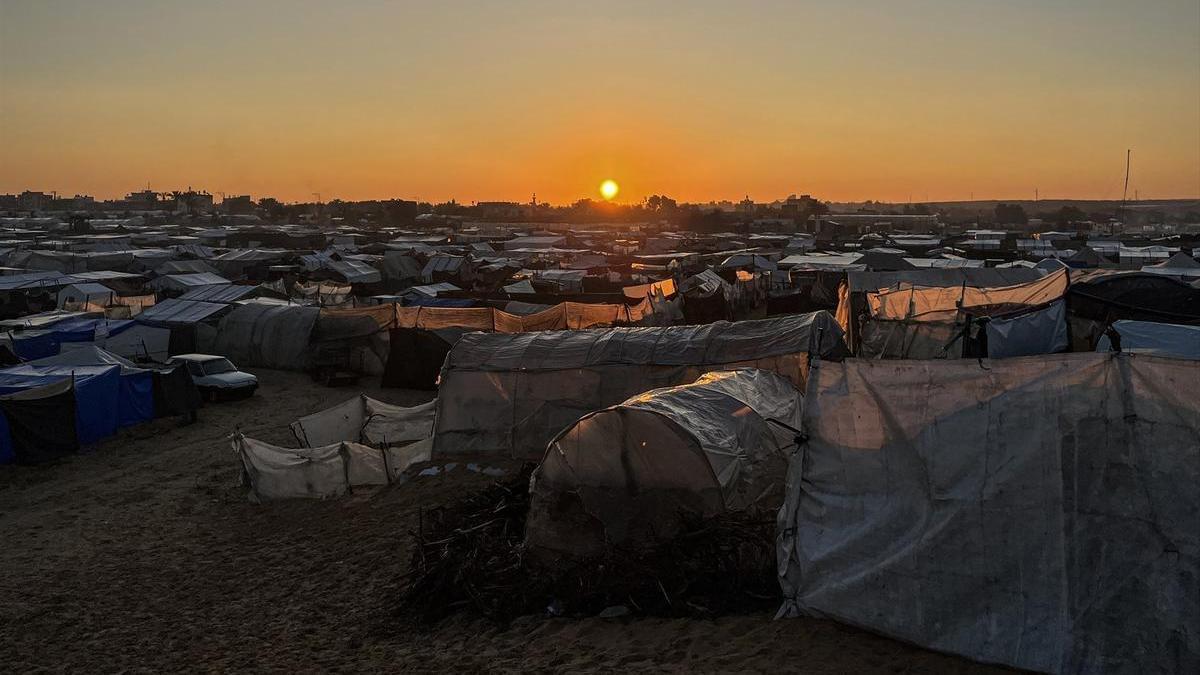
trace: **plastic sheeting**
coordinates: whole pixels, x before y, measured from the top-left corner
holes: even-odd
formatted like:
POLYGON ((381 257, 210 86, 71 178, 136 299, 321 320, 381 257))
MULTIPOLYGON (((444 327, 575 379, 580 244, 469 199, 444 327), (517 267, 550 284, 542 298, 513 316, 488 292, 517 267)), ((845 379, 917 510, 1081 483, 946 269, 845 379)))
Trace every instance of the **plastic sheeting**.
POLYGON ((363 395, 359 395, 331 408, 299 418, 290 425, 293 434, 304 447, 316 447, 343 441, 362 443, 376 447, 397 446, 431 437, 435 405, 433 401, 413 407, 404 407, 388 404, 363 395))
MULTIPOLYGON (((67 367, 51 366, 45 367, 19 366, 0 371, 0 394, 11 394, 46 385, 66 381, 73 383, 76 436, 80 445, 91 445, 115 434, 118 427, 119 417, 122 402, 119 366, 95 367, 67 367)), ((125 400, 126 408, 130 407, 131 401, 125 400)), ((59 417, 58 423, 65 421, 59 417)))
POLYGON ((494 455, 538 459, 554 436, 583 415, 616 404, 636 394, 653 389, 690 382, 710 370, 750 367, 769 370, 801 385, 809 352, 828 358, 840 358, 847 353, 840 328, 826 311, 764 320, 661 328, 627 328, 511 334, 469 332, 453 346, 442 372, 435 426, 434 455, 494 455))
POLYGON ((285 448, 237 435, 233 437, 233 448, 242 461, 244 478, 249 490, 250 501, 259 502, 295 498, 324 498, 340 496, 358 487, 387 484, 413 464, 428 460, 428 443, 417 443, 398 448, 377 449, 351 442, 341 442, 314 448, 285 448))
POLYGON ((1053 353, 1066 351, 1069 346, 1066 318, 1065 301, 1059 300, 1047 307, 1010 318, 992 319, 985 324, 988 354, 989 358, 1003 358, 1053 353))
POLYGON ((1067 270, 1059 270, 1037 280, 1013 286, 984 288, 967 286, 951 287, 923 287, 911 284, 902 284, 896 288, 883 289, 866 295, 867 305, 872 318, 883 320, 899 320, 925 316, 952 315, 963 309, 1011 305, 1034 306, 1047 304, 1063 297, 1068 288, 1069 278, 1067 270))
MULTIPOLYGON (((1120 338, 1120 351, 1191 360, 1200 360, 1200 326, 1193 326, 1126 320, 1120 320, 1113 323, 1111 328, 1117 331, 1120 338)), ((1103 335, 1098 342, 1096 350, 1102 352, 1114 351, 1111 339, 1108 335, 1103 335)))
POLYGON ((531 505, 525 540, 533 548, 580 558, 604 552, 606 547, 631 548, 650 544, 673 535, 686 517, 703 518, 730 510, 774 511, 781 504, 786 463, 784 449, 793 443, 793 435, 765 421, 768 417, 797 428, 800 424, 801 396, 789 380, 766 371, 742 370, 706 374, 692 384, 648 391, 621 404, 586 415, 552 440, 531 482, 531 505))
POLYGON ((810 439, 790 460, 787 498, 779 517, 779 568, 785 601, 780 614, 825 616, 926 647, 983 661, 1048 672, 1197 672, 1200 668, 1200 470, 1200 403, 1191 386, 1200 376, 1200 363, 1143 356, 1087 353, 976 361, 885 362, 858 360, 814 365, 805 399, 804 429, 810 439))
POLYGON ((252 303, 238 306, 222 319, 211 348, 213 352, 227 357, 240 366, 254 366, 283 369, 303 370, 308 364, 309 337, 320 310, 312 307, 252 303))

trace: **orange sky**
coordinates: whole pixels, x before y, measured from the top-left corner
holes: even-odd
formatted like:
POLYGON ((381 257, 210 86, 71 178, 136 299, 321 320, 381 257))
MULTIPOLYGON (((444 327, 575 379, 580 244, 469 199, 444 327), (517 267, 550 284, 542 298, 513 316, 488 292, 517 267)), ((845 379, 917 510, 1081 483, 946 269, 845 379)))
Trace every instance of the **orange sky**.
POLYGON ((620 202, 662 192, 683 201, 753 198, 765 202, 803 191, 829 200, 943 200, 981 198, 1052 198, 1121 198, 1125 148, 1133 148, 1132 188, 1144 198, 1200 196, 1200 3, 1190 0, 1131 3, 1112 0, 1009 1, 811 2, 402 3, 361 0, 344 7, 313 0, 185 3, 174 0, 87 2, 2 0, 0 18, 0 193, 31 189, 112 198, 143 186, 276 196, 285 200, 384 198, 502 200, 567 202, 596 195, 600 181, 611 176, 621 184, 620 202))

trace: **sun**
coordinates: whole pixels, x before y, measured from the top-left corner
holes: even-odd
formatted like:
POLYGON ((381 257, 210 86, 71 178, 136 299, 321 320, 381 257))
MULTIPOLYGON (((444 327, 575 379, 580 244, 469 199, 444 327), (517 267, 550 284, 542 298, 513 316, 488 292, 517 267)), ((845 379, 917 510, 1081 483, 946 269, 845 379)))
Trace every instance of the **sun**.
POLYGON ((599 190, 602 197, 606 200, 611 200, 619 193, 619 186, 613 179, 606 179, 600 185, 599 190))

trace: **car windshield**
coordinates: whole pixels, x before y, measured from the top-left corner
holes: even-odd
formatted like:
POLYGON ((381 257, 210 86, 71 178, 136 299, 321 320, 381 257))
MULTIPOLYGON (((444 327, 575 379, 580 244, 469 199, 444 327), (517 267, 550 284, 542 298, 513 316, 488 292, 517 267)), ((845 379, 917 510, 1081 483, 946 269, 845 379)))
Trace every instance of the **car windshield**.
POLYGON ((203 368, 206 375, 211 375, 227 373, 236 371, 234 365, 226 359, 222 358, 203 362, 203 368))

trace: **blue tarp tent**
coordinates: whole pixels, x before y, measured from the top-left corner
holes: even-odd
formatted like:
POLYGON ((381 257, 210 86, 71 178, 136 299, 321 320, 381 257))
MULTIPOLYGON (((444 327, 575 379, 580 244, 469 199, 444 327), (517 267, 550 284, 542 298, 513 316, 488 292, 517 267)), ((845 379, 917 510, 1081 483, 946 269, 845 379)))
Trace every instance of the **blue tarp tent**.
MULTIPOLYGON (((74 385, 76 404, 76 427, 80 445, 93 444, 115 434, 118 427, 120 404, 122 399, 120 370, 119 366, 43 367, 20 366, 0 371, 0 394, 16 393, 30 388, 52 383, 71 377, 74 369, 74 385)), ((149 412, 153 413, 152 388, 149 412)), ((133 410, 145 409, 141 405, 133 410)))
POLYGON ((47 328, 12 333, 12 341, 14 353, 23 360, 33 360, 55 355, 59 353, 61 344, 65 342, 91 342, 95 339, 97 326, 103 324, 109 335, 115 335, 133 326, 135 322, 131 320, 111 320, 99 318, 83 318, 60 321, 47 328))
MULTIPOLYGON (((1120 338, 1119 351, 1190 360, 1200 360, 1200 326, 1196 326, 1129 320, 1119 320, 1112 323, 1111 327, 1117 332, 1120 338)), ((1098 342, 1096 352, 1114 351, 1111 338, 1105 333, 1098 342)))
MULTIPOLYGON (((122 427, 134 425, 154 419, 153 388, 153 372, 137 369, 123 369, 117 366, 117 390, 115 396, 117 426, 122 427)), ((0 375, 7 373, 19 374, 30 373, 52 377, 70 377, 73 372, 76 378, 101 375, 114 366, 104 365, 37 365, 25 364, 0 371, 0 375)), ((77 396, 78 405, 82 409, 87 403, 77 396)), ((84 434, 80 434, 81 443, 89 443, 84 434)))
POLYGON ((54 372, 66 375, 73 371, 78 373, 84 368, 106 367, 116 365, 120 367, 119 426, 126 427, 153 419, 156 413, 153 396, 154 384, 154 374, 121 357, 94 346, 82 346, 66 350, 57 355, 10 368, 11 372, 24 372, 19 369, 31 367, 37 368, 39 372, 54 372), (49 367, 57 370, 48 371, 49 367))

